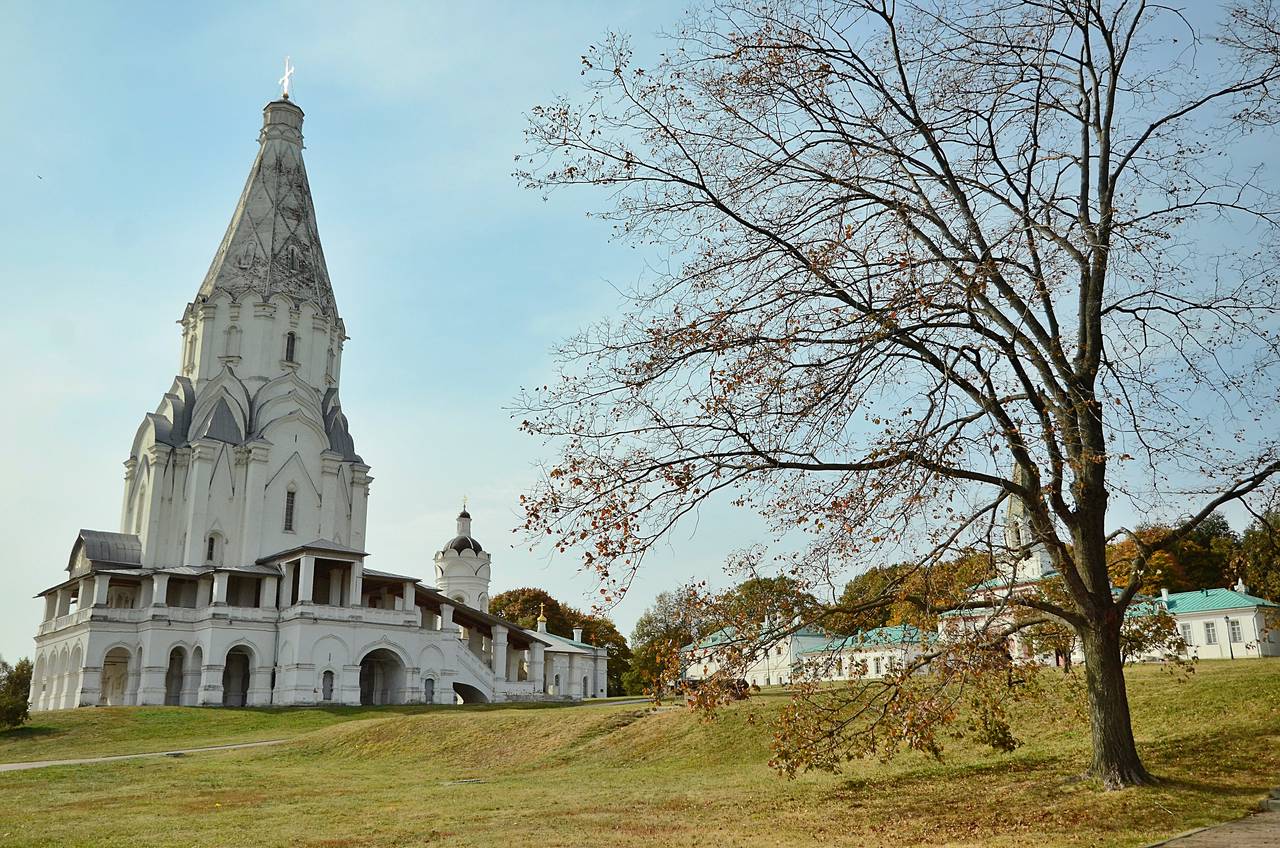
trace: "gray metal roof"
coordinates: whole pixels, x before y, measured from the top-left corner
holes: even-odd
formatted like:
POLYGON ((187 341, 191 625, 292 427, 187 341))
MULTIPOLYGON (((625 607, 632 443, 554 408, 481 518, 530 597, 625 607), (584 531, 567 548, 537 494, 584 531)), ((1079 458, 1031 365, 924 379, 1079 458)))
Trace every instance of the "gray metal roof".
POLYGON ((138 535, 84 529, 80 529, 68 561, 67 570, 72 570, 78 553, 83 550, 86 559, 95 564, 110 564, 130 566, 140 566, 142 561, 142 547, 138 535))
POLYGON ((298 545, 288 549, 255 560, 258 565, 273 563, 305 551, 315 552, 321 554, 327 553, 345 555, 345 558, 362 558, 368 556, 366 552, 329 540, 317 539, 307 543, 298 545))

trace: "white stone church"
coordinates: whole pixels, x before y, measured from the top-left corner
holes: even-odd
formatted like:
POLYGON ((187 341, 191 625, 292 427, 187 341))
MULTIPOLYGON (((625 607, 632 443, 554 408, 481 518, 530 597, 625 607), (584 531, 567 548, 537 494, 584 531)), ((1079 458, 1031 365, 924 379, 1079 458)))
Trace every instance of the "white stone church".
MULTIPOLYGON (((128 454, 119 532, 82 530, 73 544, 64 578, 43 592, 44 620, 38 627, 31 701, 36 710, 119 704, 252 706, 331 704, 464 703, 606 696, 607 650, 546 632, 544 618, 533 632, 488 613, 491 556, 471 534, 471 516, 463 509, 454 534, 434 557, 434 586, 412 575, 366 569, 365 536, 370 469, 356 452, 338 396, 345 334, 325 263, 303 159, 302 110, 286 96, 265 106, 259 151, 233 217, 196 297, 183 311, 179 372, 155 412, 145 416, 128 454)), ((403 570, 427 570, 422 562, 403 570)))

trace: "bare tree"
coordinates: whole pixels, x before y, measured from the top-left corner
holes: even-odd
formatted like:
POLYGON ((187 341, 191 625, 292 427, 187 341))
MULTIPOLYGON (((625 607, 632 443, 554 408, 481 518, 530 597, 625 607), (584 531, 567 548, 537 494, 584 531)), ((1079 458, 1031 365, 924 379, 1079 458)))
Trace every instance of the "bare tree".
MULTIPOLYGON (((927 588, 930 569, 960 551, 984 547, 1005 558, 1046 550, 1064 591, 1011 594, 998 602, 1019 609, 960 645, 929 652, 939 687, 989 668, 1014 631, 1048 622, 1073 629, 1083 649, 1093 749, 1090 772, 1110 788, 1150 781, 1134 744, 1122 665, 1120 626, 1153 554, 1178 541, 1219 506, 1246 498, 1280 469, 1280 446, 1263 425, 1274 417, 1278 390, 1275 193, 1238 143, 1250 131, 1266 132, 1278 71, 1274 54, 1242 49, 1273 16, 1268 5, 1237 9, 1214 36, 1174 9, 1137 0, 763 0, 725 0, 691 15, 654 67, 637 67, 626 37, 612 36, 583 56, 586 99, 561 99, 533 110, 519 179, 539 191, 575 184, 605 187, 619 235, 659 248, 669 263, 633 292, 627 310, 569 340, 559 352, 560 380, 522 397, 526 429, 555 441, 559 458, 524 501, 529 532, 562 548, 577 547, 616 597, 652 546, 681 519, 720 493, 769 518, 779 535, 807 529, 813 541, 790 562, 792 573, 820 586, 837 570, 915 551, 913 568, 861 610, 910 599, 931 615, 940 607, 927 588), (1108 514, 1143 515, 1172 505, 1179 515, 1160 539, 1137 538, 1127 577, 1117 587, 1108 576, 1107 541, 1133 535, 1108 514), (1009 499, 1022 503, 1027 532, 1008 543, 998 528, 1009 499)), ((913 678, 907 667, 894 680, 878 681, 804 727, 828 749, 801 764, 830 766, 855 714, 868 735, 913 678)), ((971 595, 968 608, 994 604, 971 595)))

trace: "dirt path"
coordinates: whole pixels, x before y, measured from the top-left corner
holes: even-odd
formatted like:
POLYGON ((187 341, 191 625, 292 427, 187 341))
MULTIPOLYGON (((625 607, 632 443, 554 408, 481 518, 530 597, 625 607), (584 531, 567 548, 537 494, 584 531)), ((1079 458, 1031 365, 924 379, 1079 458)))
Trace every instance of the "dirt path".
POLYGON ((1225 848, 1280 848, 1280 812, 1263 812, 1233 822, 1201 829, 1157 844, 1148 848, 1225 848))
POLYGON ((273 740, 153 752, 61 760, 36 761, 0 764, 0 772, 8 772, 56 766, 90 764, 140 758, 149 758, 169 756, 180 756, 198 753, 268 746, 279 744, 288 740, 278 739, 273 740))

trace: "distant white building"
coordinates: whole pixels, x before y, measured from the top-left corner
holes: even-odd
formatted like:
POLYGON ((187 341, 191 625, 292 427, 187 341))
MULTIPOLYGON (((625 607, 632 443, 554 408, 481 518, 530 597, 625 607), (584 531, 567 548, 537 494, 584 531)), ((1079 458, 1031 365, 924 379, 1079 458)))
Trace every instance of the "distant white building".
MULTIPOLYGON (((1161 610, 1170 614, 1186 646, 1186 654, 1202 659, 1232 659, 1280 656, 1280 604, 1250 594, 1242 580, 1232 588, 1204 588, 1175 594, 1163 589, 1158 597, 1137 596, 1126 610, 1127 617, 1148 616, 1161 610)), ((1058 577, 1047 552, 1041 545, 1027 546, 1025 511, 1019 499, 1011 500, 1006 525, 1006 539, 1009 549, 1026 551, 1023 557, 997 560, 996 576, 972 588, 972 600, 993 606, 948 612, 940 618, 938 634, 941 639, 954 638, 962 633, 1010 624, 1014 618, 1008 600, 1037 591, 1041 582, 1058 577)), ((1030 642, 1019 633, 1009 637, 1009 651, 1014 657, 1052 664, 1064 662, 1066 657, 1051 654, 1036 655, 1030 642)), ((1083 652, 1078 645, 1070 651, 1072 663, 1083 663, 1083 652)), ((1159 651, 1138 659, 1159 659, 1159 651)))
POLYGON ((760 644, 750 643, 732 628, 718 630, 698 642, 682 647, 682 672, 684 680, 705 680, 720 670, 728 656, 735 655, 733 675, 750 685, 762 687, 811 680, 844 680, 856 678, 881 678, 920 655, 930 638, 908 624, 874 628, 848 636, 831 634, 815 628, 806 627, 760 644))
MULTIPOLYGON (((599 697, 606 695, 607 650, 574 640, 526 629, 488 613, 491 559, 471 534, 471 515, 460 513, 455 534, 434 556, 434 586, 415 576, 366 568, 365 531, 371 468, 357 454, 338 395, 346 334, 325 264, 302 154, 303 111, 286 97, 266 105, 260 147, 232 220, 196 297, 183 311, 178 374, 156 409, 139 426, 127 461, 119 531, 82 530, 74 542, 63 578, 43 592, 44 617, 37 631, 31 703, 38 711, 104 704, 250 705, 440 703, 599 697)), ((420 561, 404 570, 426 570, 420 561)))

